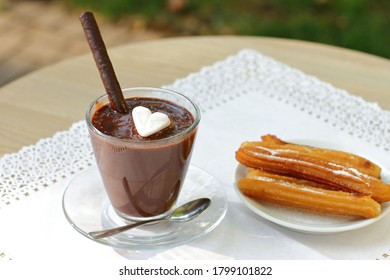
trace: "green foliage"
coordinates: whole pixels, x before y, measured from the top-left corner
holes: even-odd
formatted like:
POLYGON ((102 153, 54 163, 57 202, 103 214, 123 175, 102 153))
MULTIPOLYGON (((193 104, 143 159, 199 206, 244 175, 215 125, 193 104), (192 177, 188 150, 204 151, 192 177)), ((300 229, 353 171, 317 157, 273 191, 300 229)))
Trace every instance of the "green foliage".
POLYGON ((184 7, 176 11, 169 9, 167 4, 170 0, 67 0, 74 5, 102 13, 110 19, 115 21, 136 15, 143 18, 149 28, 161 30, 173 35, 212 35, 231 34, 278 37, 291 38, 325 43, 354 49, 390 58, 390 0, 384 0, 186 0, 184 7))
POLYGON ((7 2, 6 4, 5 0, 0 0, 0 11, 6 10, 7 8, 7 2))

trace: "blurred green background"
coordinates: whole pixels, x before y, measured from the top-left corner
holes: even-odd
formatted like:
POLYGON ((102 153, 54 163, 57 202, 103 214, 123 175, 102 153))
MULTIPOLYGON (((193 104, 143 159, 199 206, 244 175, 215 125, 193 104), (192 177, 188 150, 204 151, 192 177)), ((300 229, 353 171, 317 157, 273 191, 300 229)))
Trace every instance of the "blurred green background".
POLYGON ((390 58, 390 0, 248 0, 91 0, 66 0, 71 6, 86 9, 98 12, 113 21, 132 21, 147 28, 164 32, 171 36, 194 35, 223 35, 230 34, 292 38, 324 43, 348 48, 390 58))

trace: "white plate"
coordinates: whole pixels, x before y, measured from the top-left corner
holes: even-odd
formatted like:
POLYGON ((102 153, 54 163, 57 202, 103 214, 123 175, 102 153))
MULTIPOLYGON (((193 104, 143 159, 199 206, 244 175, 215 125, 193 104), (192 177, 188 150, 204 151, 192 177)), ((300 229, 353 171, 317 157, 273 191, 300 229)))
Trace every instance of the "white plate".
MULTIPOLYGON (((361 228, 377 222, 390 212, 390 202, 382 203, 382 212, 378 217, 369 219, 363 219, 347 216, 325 215, 314 213, 308 211, 275 205, 270 203, 260 202, 252 199, 242 194, 238 188, 237 183, 238 180, 246 175, 247 168, 239 163, 235 171, 234 178, 234 187, 238 195, 247 207, 260 216, 274 223, 286 228, 303 233, 320 234, 327 234, 343 232, 361 228)), ((346 150, 346 148, 338 144, 313 141, 305 141, 293 141, 296 143, 340 150, 346 150)), ((382 167, 382 180, 390 184, 390 171, 378 162, 366 156, 364 156, 382 167)))

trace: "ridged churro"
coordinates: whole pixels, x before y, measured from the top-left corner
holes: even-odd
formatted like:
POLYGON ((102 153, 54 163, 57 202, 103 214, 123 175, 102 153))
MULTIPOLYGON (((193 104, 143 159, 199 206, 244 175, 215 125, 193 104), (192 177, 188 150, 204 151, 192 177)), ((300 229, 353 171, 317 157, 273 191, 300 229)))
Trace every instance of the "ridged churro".
POLYGON ((390 201, 390 186, 379 179, 381 170, 379 166, 366 159, 356 155, 344 152, 301 145, 287 143, 271 135, 263 136, 263 141, 245 142, 242 144, 236 153, 236 159, 245 166, 270 172, 313 181, 332 186, 337 189, 369 196, 378 202, 390 201))
POLYGON ((306 156, 311 158, 315 158, 321 161, 331 162, 337 165, 341 165, 345 167, 355 169, 360 172, 364 174, 378 178, 380 178, 381 174, 381 167, 369 160, 363 157, 350 153, 342 151, 336 150, 303 145, 292 144, 284 141, 280 139, 273 135, 268 134, 261 137, 262 143, 265 147, 269 146, 270 149, 277 149, 284 150, 287 152, 292 151, 299 152, 299 156, 306 156))
POLYGON ((243 194, 256 200, 264 201, 313 211, 323 213, 341 215, 348 215, 357 216, 365 218, 370 218, 377 217, 381 212, 381 205, 368 196, 358 195, 342 191, 328 190, 326 185, 306 180, 274 174, 259 170, 251 170, 246 176, 238 181, 238 185, 239 189, 243 194))

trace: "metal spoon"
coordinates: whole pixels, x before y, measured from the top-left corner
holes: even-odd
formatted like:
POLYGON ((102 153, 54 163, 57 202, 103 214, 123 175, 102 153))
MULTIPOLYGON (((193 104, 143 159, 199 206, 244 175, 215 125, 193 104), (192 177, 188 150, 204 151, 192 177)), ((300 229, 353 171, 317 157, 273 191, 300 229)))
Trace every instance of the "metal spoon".
POLYGON ((144 221, 138 222, 115 228, 105 230, 90 232, 89 235, 95 239, 98 239, 114 235, 145 224, 151 223, 162 220, 168 220, 176 222, 183 222, 188 221, 193 219, 203 212, 210 205, 211 201, 209 198, 201 198, 186 203, 182 205, 177 208, 169 215, 161 218, 144 221))

